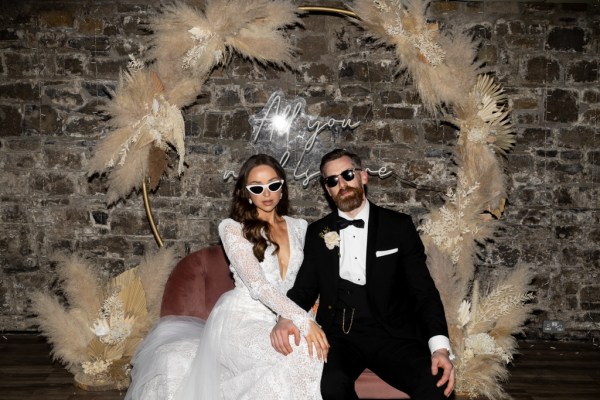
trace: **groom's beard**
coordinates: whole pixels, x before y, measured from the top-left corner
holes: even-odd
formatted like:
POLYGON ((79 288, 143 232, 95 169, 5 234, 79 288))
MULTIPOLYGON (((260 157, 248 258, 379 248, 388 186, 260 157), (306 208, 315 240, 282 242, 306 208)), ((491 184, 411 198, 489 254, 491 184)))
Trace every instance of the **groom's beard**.
POLYGON ((362 186, 360 187, 347 187, 339 191, 334 198, 334 201, 339 210, 343 212, 349 212, 359 207, 362 203, 364 195, 364 191, 362 186), (347 193, 352 193, 348 196, 347 193))

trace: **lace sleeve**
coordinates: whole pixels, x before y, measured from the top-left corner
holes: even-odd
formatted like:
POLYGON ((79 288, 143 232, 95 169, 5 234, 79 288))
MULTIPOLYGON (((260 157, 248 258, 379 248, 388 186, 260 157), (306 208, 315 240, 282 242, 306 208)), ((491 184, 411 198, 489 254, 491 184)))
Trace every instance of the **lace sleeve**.
POLYGON ((231 263, 231 266, 247 287, 250 293, 251 297, 260 301, 276 313, 292 321, 300 330, 304 337, 308 334, 310 315, 281 292, 267 280, 259 263, 253 253, 252 245, 248 240, 243 237, 242 229, 240 224, 230 219, 225 219, 219 226, 219 233, 226 253, 231 263))

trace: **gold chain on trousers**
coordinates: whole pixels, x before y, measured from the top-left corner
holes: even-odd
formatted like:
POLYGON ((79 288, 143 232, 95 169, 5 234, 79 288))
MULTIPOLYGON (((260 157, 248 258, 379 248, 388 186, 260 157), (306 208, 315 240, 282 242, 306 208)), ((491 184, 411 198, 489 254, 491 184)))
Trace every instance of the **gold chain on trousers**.
POLYGON ((345 323, 346 317, 345 319, 346 312, 346 308, 343 309, 342 329, 343 333, 345 334, 349 334, 350 331, 353 323, 354 314, 355 312, 355 308, 352 308, 352 312, 348 328, 346 331, 345 327, 345 323))

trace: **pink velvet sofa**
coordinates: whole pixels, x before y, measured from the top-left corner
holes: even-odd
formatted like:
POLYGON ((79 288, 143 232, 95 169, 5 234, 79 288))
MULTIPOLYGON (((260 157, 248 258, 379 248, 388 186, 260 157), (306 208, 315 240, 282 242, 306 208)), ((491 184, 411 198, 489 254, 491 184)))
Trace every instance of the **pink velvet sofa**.
MULTIPOLYGON (((234 287, 233 281, 222 246, 214 245, 189 254, 176 265, 167 281, 163 295, 161 307, 161 316, 174 315, 187 315, 207 319, 208 315, 222 293, 226 292, 234 287)), ((367 369, 358 379, 355 388, 360 399, 409 399, 408 395, 388 385, 367 369)))

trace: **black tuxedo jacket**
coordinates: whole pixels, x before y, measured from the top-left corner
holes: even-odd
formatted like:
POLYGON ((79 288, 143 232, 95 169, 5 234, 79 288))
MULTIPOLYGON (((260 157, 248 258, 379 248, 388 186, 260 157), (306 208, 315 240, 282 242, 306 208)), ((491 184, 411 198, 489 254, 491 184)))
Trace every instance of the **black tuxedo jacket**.
MULTIPOLYGON (((449 336, 442 302, 426 265, 426 258, 423 245, 410 216, 370 204, 369 225, 366 261, 366 287, 369 304, 373 316, 395 337, 427 341, 435 335, 449 336)), ((339 278, 339 247, 330 250, 326 246, 321 234, 327 231, 335 231, 338 214, 336 211, 309 225, 307 230, 304 251, 304 261, 298 273, 294 286, 288 291, 288 297, 306 310, 310 309, 320 295, 316 319, 327 333, 333 323, 336 306, 339 278)))

